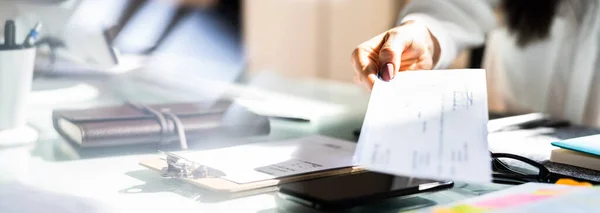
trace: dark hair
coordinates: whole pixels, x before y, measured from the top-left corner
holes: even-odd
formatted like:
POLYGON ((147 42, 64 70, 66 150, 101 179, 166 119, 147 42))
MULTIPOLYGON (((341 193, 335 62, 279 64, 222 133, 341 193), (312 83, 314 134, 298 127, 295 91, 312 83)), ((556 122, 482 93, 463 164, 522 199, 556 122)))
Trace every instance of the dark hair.
POLYGON ((517 40, 517 44, 521 47, 525 46, 530 43, 537 40, 542 40, 548 37, 550 33, 550 29, 558 9, 559 4, 562 0, 503 0, 503 8, 506 14, 506 23, 510 32, 516 35, 517 40))

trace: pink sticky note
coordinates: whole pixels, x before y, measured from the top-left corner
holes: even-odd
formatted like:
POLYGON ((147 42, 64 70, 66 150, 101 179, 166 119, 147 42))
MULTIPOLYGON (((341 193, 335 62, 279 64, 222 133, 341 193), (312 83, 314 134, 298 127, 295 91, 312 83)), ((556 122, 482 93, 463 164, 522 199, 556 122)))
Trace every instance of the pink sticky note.
POLYGON ((480 202, 475 204, 475 206, 491 208, 505 208, 530 203, 551 197, 553 196, 544 195, 528 194, 514 194, 516 195, 512 195, 504 197, 492 199, 480 202))

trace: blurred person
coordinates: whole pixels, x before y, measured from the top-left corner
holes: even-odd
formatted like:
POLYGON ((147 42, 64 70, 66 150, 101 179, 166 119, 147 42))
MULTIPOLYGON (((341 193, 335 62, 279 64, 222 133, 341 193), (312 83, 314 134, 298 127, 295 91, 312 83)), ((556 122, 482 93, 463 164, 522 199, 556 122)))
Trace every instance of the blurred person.
POLYGON ((371 91, 375 80, 390 81, 400 72, 408 70, 446 69, 462 50, 486 44, 486 51, 483 62, 487 77, 489 109, 493 112, 512 113, 545 112, 557 119, 565 119, 573 123, 596 127, 600 127, 600 1, 593 0, 421 0, 411 0, 404 8, 400 15, 399 25, 360 44, 352 54, 352 60, 355 70, 355 80, 371 91), (497 8, 503 13, 495 14, 497 8))

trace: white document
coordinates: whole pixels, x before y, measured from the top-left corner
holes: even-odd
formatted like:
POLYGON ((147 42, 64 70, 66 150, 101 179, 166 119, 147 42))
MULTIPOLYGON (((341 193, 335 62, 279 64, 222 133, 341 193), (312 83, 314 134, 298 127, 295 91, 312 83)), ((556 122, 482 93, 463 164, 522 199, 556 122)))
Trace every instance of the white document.
POLYGON ((222 178, 238 183, 246 183, 271 179, 313 172, 353 166, 353 156, 355 149, 355 143, 323 136, 316 135, 302 138, 278 141, 258 143, 206 151, 177 153, 177 155, 197 163, 222 171, 226 175, 222 178))
POLYGON ((399 73, 391 82, 377 81, 373 88, 355 157, 356 163, 371 170, 399 175, 427 178, 459 180, 477 182, 489 182, 491 178, 491 159, 487 144, 487 128, 488 114, 485 70, 438 70, 434 71, 412 71, 399 73))

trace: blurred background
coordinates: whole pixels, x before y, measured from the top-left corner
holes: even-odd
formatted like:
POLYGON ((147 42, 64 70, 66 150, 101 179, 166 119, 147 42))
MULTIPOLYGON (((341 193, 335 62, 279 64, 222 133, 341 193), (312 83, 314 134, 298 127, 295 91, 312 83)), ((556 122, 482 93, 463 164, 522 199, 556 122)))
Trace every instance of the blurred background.
MULTIPOLYGON (((198 63, 208 67, 199 71, 197 66, 191 72, 206 78, 229 81, 239 78, 244 72, 253 73, 264 71, 274 72, 285 76, 327 79, 344 82, 352 82, 353 70, 349 62, 349 55, 359 43, 394 26, 399 12, 406 1, 402 0, 351 0, 324 1, 314 0, 265 0, 255 1, 233 0, 43 0, 10 0, 1 2, 0 14, 3 18, 18 17, 20 26, 33 26, 37 20, 45 25, 40 35, 60 38, 67 48, 57 48, 58 58, 107 69, 119 63, 124 64, 134 55, 161 55, 161 67, 166 59, 179 61, 168 65, 198 63), (211 73, 211 69, 220 70, 211 73)), ((452 68, 478 66, 479 52, 473 57, 469 51, 462 54, 452 68)), ((73 71, 72 66, 61 70, 58 62, 54 62, 55 73, 73 71)), ((49 69, 41 66, 50 63, 42 59, 38 59, 39 70, 49 69)), ((24 36, 28 31, 28 27, 21 27, 17 33, 24 36)), ((190 70, 189 66, 176 68, 190 70)))
MULTIPOLYGON (((395 26, 401 9, 409 1, 401 0, 135 0, 2 0, 0 4, 0 20, 14 20, 16 24, 16 39, 24 38, 37 22, 43 25, 38 35, 32 86, 26 112, 27 124, 39 133, 39 141, 53 141, 54 145, 64 143, 53 120, 53 113, 60 110, 79 109, 91 111, 103 106, 121 106, 125 103, 159 104, 233 99, 250 110, 264 116, 310 121, 312 125, 305 125, 309 132, 356 140, 355 130, 360 129, 370 94, 353 82, 354 71, 350 61, 350 54, 358 44, 395 26)), ((481 67, 482 47, 466 51, 459 56, 451 68, 481 67)), ((283 126, 286 131, 271 130, 271 135, 289 137, 298 132, 296 127, 283 126)), ((44 156, 57 155, 49 143, 39 143, 38 154, 44 156)))
MULTIPOLYGON (((61 110, 80 110, 89 113, 103 107, 127 107, 127 103, 158 104, 188 103, 231 99, 259 115, 271 118, 281 118, 300 122, 271 121, 268 137, 273 140, 317 133, 357 141, 357 132, 361 128, 370 94, 353 82, 354 71, 350 61, 350 54, 358 44, 395 26, 400 12, 407 1, 401 0, 133 0, 2 0, 0 4, 0 20, 14 20, 16 24, 16 39, 24 38, 37 22, 42 24, 36 44, 37 49, 31 87, 33 91, 27 97, 27 107, 20 101, 5 101, 4 107, 22 108, 27 121, 27 128, 33 128, 34 133, 18 135, 36 135, 33 140, 38 142, 33 154, 48 160, 77 159, 81 156, 67 154, 61 144, 66 144, 62 126, 56 124, 61 110)), ((483 46, 461 54, 451 68, 480 67, 483 46)), ((114 156, 129 152, 117 146, 114 156)), ((18 86, 28 88, 29 83, 18 86)))

